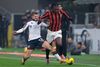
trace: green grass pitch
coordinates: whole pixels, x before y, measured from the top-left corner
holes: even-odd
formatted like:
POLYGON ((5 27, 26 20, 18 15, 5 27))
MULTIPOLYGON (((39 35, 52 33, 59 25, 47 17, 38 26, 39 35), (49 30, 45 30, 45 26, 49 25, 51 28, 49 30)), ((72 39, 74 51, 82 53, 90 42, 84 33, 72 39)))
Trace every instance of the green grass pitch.
MULTIPOLYGON (((32 57, 29 59, 27 61, 25 65, 21 65, 20 61, 21 63, 21 56, 11 55, 7 55, 3 54, 5 55, 0 54, 0 67, 100 67, 100 55, 85 55, 77 56, 73 56, 75 59, 75 63, 73 65, 61 64, 54 58, 51 58, 50 60, 50 64, 46 64, 45 59, 46 58, 42 58, 32 57)), ((22 52, 22 49, 16 49, 18 48, 14 49, 4 49, 0 50, 0 52, 5 51, 9 51, 12 52, 10 51, 15 52, 22 52)), ((46 53, 44 52, 43 52, 36 50, 35 53, 46 53)))

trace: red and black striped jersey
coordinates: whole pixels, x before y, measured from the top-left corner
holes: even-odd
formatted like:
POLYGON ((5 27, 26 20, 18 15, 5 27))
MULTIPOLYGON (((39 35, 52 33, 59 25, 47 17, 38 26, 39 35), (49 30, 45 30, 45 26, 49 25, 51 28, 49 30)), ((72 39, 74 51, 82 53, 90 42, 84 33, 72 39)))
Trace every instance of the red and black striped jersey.
POLYGON ((48 18, 50 23, 49 24, 49 30, 53 31, 57 31, 61 29, 61 25, 62 15, 65 15, 67 20, 68 18, 70 21, 71 18, 68 14, 68 13, 63 10, 58 10, 60 11, 55 13, 51 11, 47 11, 42 17, 41 15, 41 19, 48 18))

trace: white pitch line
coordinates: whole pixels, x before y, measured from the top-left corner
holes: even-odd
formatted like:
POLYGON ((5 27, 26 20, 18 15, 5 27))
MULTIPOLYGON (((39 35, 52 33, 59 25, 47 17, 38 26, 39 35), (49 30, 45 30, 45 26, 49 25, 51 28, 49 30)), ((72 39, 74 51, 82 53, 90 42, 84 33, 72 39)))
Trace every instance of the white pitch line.
MULTIPOLYGON (((78 63, 74 63, 80 65, 85 65, 95 67, 100 65, 88 64, 78 63)), ((1 58, 12 59, 19 60, 21 58, 16 58, 12 57, 14 58, 8 57, 0 57, 1 58)), ((38 61, 45 62, 43 60, 39 59, 38 59, 34 61, 38 61)), ((50 62, 56 63, 58 62, 52 61, 50 62)), ((30 61, 32 61, 31 59, 30 61)))

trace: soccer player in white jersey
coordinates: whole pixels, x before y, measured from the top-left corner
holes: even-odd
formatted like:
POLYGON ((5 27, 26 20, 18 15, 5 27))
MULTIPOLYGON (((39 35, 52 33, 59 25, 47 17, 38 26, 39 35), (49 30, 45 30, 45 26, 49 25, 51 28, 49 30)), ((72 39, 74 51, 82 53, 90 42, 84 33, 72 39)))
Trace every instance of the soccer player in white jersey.
POLYGON ((64 59, 60 59, 62 58, 57 54, 56 50, 52 49, 51 45, 46 41, 45 41, 41 38, 40 31, 40 27, 42 23, 38 24, 39 18, 39 14, 36 12, 32 12, 31 16, 32 20, 28 22, 27 23, 24 27, 16 31, 14 31, 14 34, 22 33, 24 31, 28 28, 29 30, 29 34, 28 38, 29 36, 28 41, 27 51, 25 52, 24 53, 22 60, 22 64, 24 65, 26 60, 31 56, 32 52, 32 50, 36 48, 36 46, 45 47, 43 48, 49 49, 54 56, 61 62, 65 62, 65 60, 64 59))

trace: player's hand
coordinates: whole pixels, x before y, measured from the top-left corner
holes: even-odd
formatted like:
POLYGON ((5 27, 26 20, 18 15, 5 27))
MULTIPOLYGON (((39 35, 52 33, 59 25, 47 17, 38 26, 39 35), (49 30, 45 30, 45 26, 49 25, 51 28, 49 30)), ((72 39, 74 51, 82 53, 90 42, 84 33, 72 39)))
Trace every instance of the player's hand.
POLYGON ((15 35, 18 33, 15 31, 12 33, 15 35))

